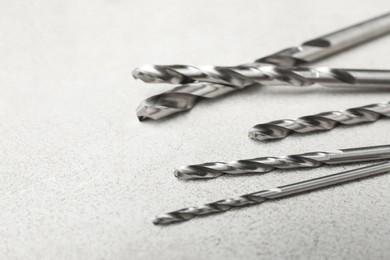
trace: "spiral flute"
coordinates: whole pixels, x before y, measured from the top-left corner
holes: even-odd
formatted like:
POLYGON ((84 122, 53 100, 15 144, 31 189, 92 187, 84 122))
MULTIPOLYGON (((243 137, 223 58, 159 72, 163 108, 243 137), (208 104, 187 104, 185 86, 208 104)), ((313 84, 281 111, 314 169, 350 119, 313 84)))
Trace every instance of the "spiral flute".
POLYGON ((260 141, 284 138, 293 133, 298 133, 302 134, 314 132, 331 130, 339 125, 353 125, 363 123, 375 122, 381 118, 390 117, 390 102, 374 104, 359 107, 351 108, 344 111, 333 111, 320 113, 318 114, 301 117, 295 120, 287 119, 279 120, 256 125, 249 130, 248 136, 253 139, 260 141))
MULTIPOLYGON (((346 28, 318 38, 308 41, 297 47, 291 47, 260 59, 256 60, 254 65, 265 63, 283 67, 290 67, 297 66, 315 61, 349 48, 384 35, 390 32, 390 14, 388 13, 383 15, 346 28)), ((133 77, 139 78, 146 82, 182 83, 190 83, 183 88, 179 87, 171 90, 162 94, 151 97, 141 103, 137 110, 137 115, 141 121, 147 118, 156 120, 177 113, 189 110, 194 107, 199 99, 204 97, 209 98, 207 95, 195 95, 190 91, 186 92, 185 89, 191 89, 191 85, 195 76, 199 76, 199 71, 190 66, 148 66, 133 70, 133 77), (176 90, 179 90, 180 95, 176 95, 176 90), (183 98, 184 91, 187 97, 183 98), (150 110, 152 115, 148 114, 150 110)), ((229 84, 237 85, 232 90, 232 85, 220 85, 216 86, 212 81, 202 86, 208 89, 219 89, 212 98, 242 89, 248 84, 243 84, 239 81, 229 80, 221 80, 219 76, 220 82, 229 82, 229 84)), ((221 75, 228 77, 229 75, 221 75)))
POLYGON ((386 162, 365 167, 339 173, 318 178, 311 179, 304 181, 257 192, 248 194, 233 198, 221 200, 195 207, 186 208, 160 215, 156 216, 153 221, 154 224, 168 224, 176 222, 185 221, 194 218, 194 217, 217 213, 221 213, 231 209, 256 204, 262 203, 268 200, 276 199, 326 187, 380 174, 386 173, 390 171, 390 162, 386 162))
POLYGON ((231 162, 211 162, 202 164, 185 166, 181 167, 175 171, 175 176, 179 179, 183 180, 198 179, 205 179, 216 178, 223 175, 230 176, 244 174, 263 174, 274 170, 281 169, 315 168, 324 165, 332 165, 368 161, 390 159, 390 145, 383 145, 381 146, 359 147, 358 148, 340 149, 333 151, 319 151, 285 156, 269 157, 261 157, 257 158, 240 160, 231 162))
POLYGON ((138 120, 143 121, 148 118, 156 120, 178 112, 189 110, 195 105, 199 98, 214 98, 236 90, 236 88, 219 84, 194 83, 192 84, 185 84, 170 90, 164 93, 150 97, 142 102, 138 107, 136 111, 137 111, 138 120))
MULTIPOLYGON (((385 87, 390 88, 390 70, 369 70, 347 69, 323 68, 295 68, 291 69, 272 66, 243 65, 235 67, 202 67, 200 68, 192 67, 188 70, 193 73, 183 73, 174 66, 166 67, 162 67, 159 71, 159 76, 172 75, 177 75, 178 78, 171 77, 172 81, 183 80, 182 82, 208 82, 233 86, 239 90, 253 84, 268 85, 281 85, 308 86, 316 84, 333 87, 385 87), (174 70, 175 73, 169 72, 174 70)), ((149 65, 154 68, 161 68, 157 65, 149 65)), ((137 76, 143 79, 142 73, 137 76)))

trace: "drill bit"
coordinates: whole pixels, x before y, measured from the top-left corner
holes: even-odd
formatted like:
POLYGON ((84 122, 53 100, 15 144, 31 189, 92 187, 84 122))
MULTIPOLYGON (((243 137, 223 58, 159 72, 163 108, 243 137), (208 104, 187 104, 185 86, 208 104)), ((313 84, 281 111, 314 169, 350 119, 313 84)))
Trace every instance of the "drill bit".
POLYGON ((248 137, 259 141, 284 138, 292 133, 299 133, 303 134, 313 132, 330 130, 340 125, 351 125, 363 123, 374 122, 383 117, 390 117, 390 102, 384 102, 386 103, 381 103, 352 108, 342 111, 333 111, 320 113, 318 114, 301 117, 295 120, 288 119, 273 121, 268 123, 255 125, 254 127, 249 130, 248 137))
POLYGON ((147 65, 137 68, 133 72, 133 76, 142 80, 148 83, 173 83, 171 84, 188 83, 199 81, 236 85, 235 81, 228 77, 236 77, 235 73, 239 74, 248 67, 247 72, 249 76, 252 69, 261 66, 262 63, 271 64, 280 67, 293 67, 312 62, 334 54, 338 52, 381 36, 390 32, 390 12, 383 15, 346 28, 320 37, 303 43, 301 46, 288 48, 273 54, 257 60, 254 63, 237 66, 237 70, 226 68, 213 66, 198 68, 186 65, 147 65), (222 83, 221 80, 227 80, 222 83))
POLYGON ((323 86, 338 87, 390 87, 390 70, 370 70, 346 69, 324 68, 284 68, 272 66, 251 66, 244 65, 233 67, 203 67, 199 68, 191 67, 191 71, 196 71, 199 73, 193 73, 190 79, 193 81, 208 82, 233 86, 240 89, 250 85, 257 84, 270 86, 271 85, 281 85, 308 86, 318 84, 323 86))
POLYGON ((278 169, 316 168, 325 165, 333 165, 358 162, 390 159, 390 145, 384 145, 380 146, 362 147, 346 149, 340 149, 333 151, 321 151, 274 157, 261 157, 257 158, 240 160, 226 163, 224 162, 213 162, 195 165, 190 165, 181 167, 175 171, 175 176, 179 179, 183 180, 196 179, 206 179, 215 178, 226 174, 228 176, 243 174, 253 174, 258 173, 263 174, 278 169))
MULTIPOLYGON (((286 67, 291 67, 312 62, 325 57, 386 34, 390 32, 390 14, 388 13, 383 15, 324 36, 308 41, 297 47, 288 48, 260 59, 256 60, 255 64, 262 63, 266 63, 286 67)), ((186 98, 182 99, 182 95, 174 95, 178 88, 183 95, 183 91, 180 87, 159 95, 154 96, 142 102, 137 110, 137 114, 140 119, 150 118, 156 120, 179 112, 186 111, 195 106, 200 97, 204 95, 196 96, 190 92, 186 93, 186 98), (153 116, 148 115, 148 111, 152 111, 153 116), (175 101, 176 97, 180 99, 180 103, 175 101), (165 106, 166 102, 172 106, 165 106), (157 109, 160 113, 154 113, 157 109), (145 107, 149 108, 146 111, 145 107), (179 106, 174 105, 179 104, 179 106)), ((151 66, 133 70, 133 77, 140 78, 146 82, 156 82, 187 83, 192 81, 188 78, 194 77, 197 72, 186 66, 182 67, 177 66, 172 70, 163 66, 151 66), (190 77, 184 77, 187 73, 190 77)), ((214 86, 214 83, 207 83, 202 86, 206 88, 219 89, 219 94, 212 97, 220 96, 226 94, 221 90, 226 87, 226 92, 230 92, 243 89, 239 87, 232 89, 227 85, 214 86)), ((187 85, 185 88, 192 88, 187 85)))
POLYGON ((156 120, 178 112, 189 110, 193 107, 200 97, 205 98, 214 98, 226 94, 235 90, 235 88, 231 86, 227 86, 219 84, 210 84, 198 82, 200 83, 185 84, 170 90, 164 93, 150 97, 140 104, 137 109, 137 115, 139 120, 142 121, 148 118, 156 120))
POLYGON ((373 165, 325 176, 291 184, 277 187, 272 189, 259 191, 234 198, 226 199, 221 200, 195 207, 191 207, 156 216, 153 221, 154 224, 168 224, 176 222, 185 221, 200 216, 217 213, 221 213, 231 209, 265 202, 268 200, 278 199, 284 197, 331 186, 359 179, 389 172, 390 170, 390 162, 381 163, 373 165))

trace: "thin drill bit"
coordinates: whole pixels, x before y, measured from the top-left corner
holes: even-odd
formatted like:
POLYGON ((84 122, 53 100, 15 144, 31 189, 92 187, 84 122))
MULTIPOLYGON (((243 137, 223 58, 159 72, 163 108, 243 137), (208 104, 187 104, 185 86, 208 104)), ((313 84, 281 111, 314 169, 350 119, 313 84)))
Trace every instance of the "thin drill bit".
POLYGON ((230 162, 211 162, 202 164, 185 166, 181 167, 175 171, 175 176, 179 179, 183 180, 198 179, 206 179, 215 178, 224 175, 230 176, 242 174, 263 174, 278 169, 316 168, 325 165, 332 165, 368 161, 390 159, 390 145, 383 145, 381 146, 362 147, 346 149, 340 149, 333 151, 321 151, 283 156, 271 157, 272 156, 241 160, 230 162))
POLYGON ((286 137, 292 133, 299 133, 304 134, 313 132, 330 130, 340 125, 351 125, 363 123, 374 122, 383 117, 390 117, 390 102, 381 103, 352 108, 342 111, 333 111, 320 113, 318 114, 301 117, 295 120, 288 119, 278 120, 263 124, 259 124, 250 129, 248 136, 253 139, 261 141, 275 139, 281 139, 286 137))
POLYGON ((240 89, 253 84, 268 85, 282 85, 305 86, 310 86, 316 84, 333 87, 386 87, 390 88, 390 70, 334 69, 336 68, 284 68, 272 66, 249 66, 244 65, 235 67, 204 67, 198 68, 192 67, 192 71, 198 71, 198 73, 193 73, 190 79, 194 81, 208 82, 233 86, 240 89))
MULTIPOLYGON (((312 62, 362 43, 384 35, 390 32, 390 14, 388 13, 375 18, 346 28, 330 34, 308 41, 297 47, 288 48, 263 58, 258 59, 255 63, 266 63, 286 67, 290 67, 312 62)), ((149 118, 156 120, 173 114, 191 109, 203 95, 197 96, 188 91, 185 99, 181 99, 180 102, 175 102, 176 96, 183 97, 180 95, 175 95, 175 91, 179 89, 181 94, 185 91, 179 87, 159 95, 154 96, 142 102, 137 110, 137 116, 142 120, 149 118), (146 106, 148 111, 153 111, 153 116, 150 116, 146 110, 146 106), (172 106, 165 106, 166 102, 172 106), (175 104, 181 104, 177 107, 175 104)), ((176 66, 175 70, 164 69, 164 67, 153 67, 134 70, 133 76, 141 78, 146 82, 156 82, 187 83, 188 78, 177 74, 180 72, 192 75, 193 72, 191 68, 186 66, 180 69, 176 66)), ((236 87, 233 89, 226 85, 214 86, 213 82, 202 85, 206 88, 219 89, 219 94, 212 97, 220 96, 230 92, 239 90, 243 88, 236 87), (222 91, 223 87, 228 90, 222 91)), ((192 87, 186 86, 185 89, 190 88, 192 87)))
POLYGON ((272 189, 260 191, 240 196, 235 198, 225 199, 195 207, 191 207, 156 216, 153 221, 154 224, 168 224, 176 222, 185 221, 200 216, 217 213, 221 213, 231 209, 265 202, 268 200, 278 199, 284 197, 331 186, 359 179, 389 172, 390 170, 390 162, 386 162, 365 167, 312 179, 287 185, 277 187, 272 189))

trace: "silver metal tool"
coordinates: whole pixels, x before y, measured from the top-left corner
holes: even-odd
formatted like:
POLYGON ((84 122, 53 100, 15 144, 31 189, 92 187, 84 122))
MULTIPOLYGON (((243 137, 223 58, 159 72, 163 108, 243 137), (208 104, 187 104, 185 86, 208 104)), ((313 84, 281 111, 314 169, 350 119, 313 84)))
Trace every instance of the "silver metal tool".
POLYGON ((325 67, 321 68, 282 68, 269 65, 267 66, 252 65, 248 66, 243 65, 234 67, 205 67, 197 68, 193 67, 193 71, 198 70, 199 73, 194 73, 190 78, 200 82, 208 82, 233 86, 236 88, 243 88, 250 85, 257 84, 269 86, 276 85, 310 86, 316 84, 331 87, 365 87, 385 87, 390 88, 390 70, 374 70, 329 68, 325 67))
MULTIPOLYGON (((301 46, 289 48, 278 52, 266 57, 259 59, 254 63, 241 66, 261 66, 262 63, 266 63, 284 67, 290 67, 309 63, 370 40, 386 34, 390 32, 390 14, 389 13, 324 36, 305 42, 301 46)), ((194 94, 193 89, 190 83, 183 88, 180 86, 162 94, 151 97, 142 102, 137 109, 137 115, 141 121, 150 118, 155 120, 180 112, 189 110, 195 106, 199 99, 204 97, 210 98, 207 94, 204 96, 203 93, 209 93, 208 89, 213 89, 213 98, 244 88, 231 85, 222 85, 214 86, 214 82, 201 85, 208 90, 200 92, 199 85, 195 86, 196 91, 194 94), (179 97, 180 101, 176 101, 176 90, 180 93, 179 97)), ((167 66, 151 65, 134 70, 133 75, 135 78, 139 78, 147 82, 184 83, 193 82, 196 77, 205 78, 217 78, 230 77, 230 74, 224 74, 226 70, 219 71, 218 67, 213 67, 208 75, 199 75, 200 71, 190 66, 181 65, 167 66)), ((237 84, 233 80, 229 84, 237 84)), ((229 80, 224 80, 224 82, 229 82, 229 80)))
POLYGON ((137 109, 138 120, 143 121, 146 119, 152 119, 157 120, 179 112, 191 109, 196 104, 198 97, 207 98, 214 98, 227 93, 235 91, 236 87, 217 84, 213 84, 198 82, 200 83, 183 84, 164 93, 150 97, 143 101, 141 105, 137 109))
POLYGON ((335 111, 325 112, 313 115, 305 116, 295 120, 287 119, 279 120, 256 125, 249 130, 249 137, 255 140, 261 141, 265 140, 280 139, 284 138, 292 133, 298 133, 302 134, 320 131, 330 130, 340 125, 351 125, 363 123, 374 122, 383 117, 390 117, 390 102, 374 104, 359 107, 351 108, 344 111, 335 111))
POLYGON ((211 162, 202 164, 185 166, 181 167, 175 171, 175 176, 179 179, 183 180, 198 179, 206 179, 215 178, 224 175, 230 176, 244 174, 263 174, 278 169, 316 168, 325 165, 333 165, 369 161, 390 159, 390 145, 378 146, 362 147, 346 149, 340 149, 333 151, 318 151, 292 155, 271 157, 271 156, 227 162, 211 162))
POLYGON ((168 224, 176 222, 185 221, 200 216, 217 213, 221 213, 231 209, 265 202, 268 200, 278 199, 284 197, 331 186, 363 178, 380 174, 387 173, 390 171, 390 161, 382 163, 343 172, 318 178, 311 179, 304 181, 282 186, 267 190, 260 191, 240 196, 235 198, 225 199, 195 207, 186 208, 160 215, 156 216, 153 221, 154 224, 168 224))

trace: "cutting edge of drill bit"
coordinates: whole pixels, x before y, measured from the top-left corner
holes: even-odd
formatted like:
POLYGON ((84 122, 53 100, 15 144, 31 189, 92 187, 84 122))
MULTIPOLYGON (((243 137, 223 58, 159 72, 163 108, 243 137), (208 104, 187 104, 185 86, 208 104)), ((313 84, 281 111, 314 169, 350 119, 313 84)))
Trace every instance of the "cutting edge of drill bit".
POLYGON ((332 111, 306 116, 304 116, 294 120, 290 119, 284 119, 256 125, 249 130, 248 137, 254 140, 259 141, 282 139, 293 133, 297 133, 302 134, 320 131, 328 131, 340 125, 353 125, 363 123, 371 123, 376 121, 383 117, 390 117, 390 102, 383 102, 364 106, 351 108, 344 111, 332 111))
POLYGON ((270 200, 289 196, 340 184, 368 177, 380 174, 388 173, 390 170, 390 162, 388 161, 377 164, 329 175, 286 185, 267 190, 252 193, 233 198, 224 199, 199 206, 186 208, 159 215, 153 218, 153 223, 156 225, 162 225, 171 224, 177 222, 186 221, 198 216, 202 216, 217 213, 221 213, 231 209, 261 203, 270 200))
POLYGON ((143 121, 147 119, 157 120, 174 114, 192 109, 201 97, 204 98, 214 98, 237 90, 237 88, 220 84, 210 84, 198 82, 200 83, 184 84, 179 86, 164 93, 149 97, 140 104, 136 111, 137 116, 140 121, 143 121))

